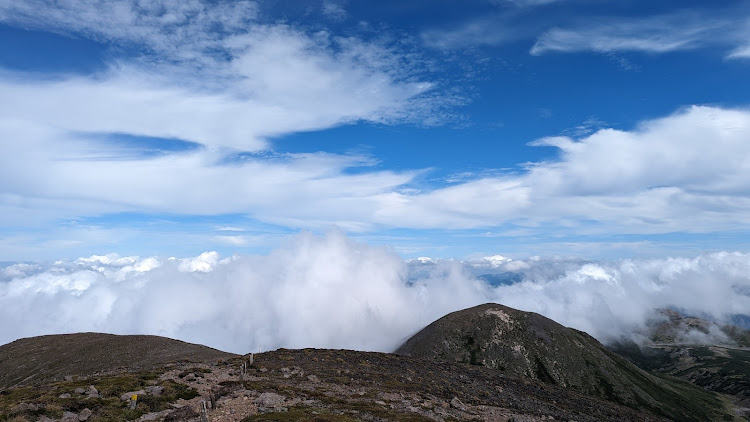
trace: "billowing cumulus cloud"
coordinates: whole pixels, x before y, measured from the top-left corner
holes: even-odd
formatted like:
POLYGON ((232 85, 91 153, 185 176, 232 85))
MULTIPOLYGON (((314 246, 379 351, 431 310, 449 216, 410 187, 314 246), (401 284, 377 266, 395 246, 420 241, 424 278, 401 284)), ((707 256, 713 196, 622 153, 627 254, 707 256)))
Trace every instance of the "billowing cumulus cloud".
POLYGON ((0 344, 25 336, 80 331, 156 334, 197 342, 235 352, 282 347, 325 347, 388 351, 429 322, 449 312, 490 301, 546 315, 566 325, 585 330, 604 341, 634 332, 652 315, 652 309, 669 306, 721 320, 750 310, 750 254, 722 253, 686 258, 607 262, 532 258, 520 261, 497 255, 465 262, 428 259, 405 261, 389 250, 354 241, 337 231, 322 237, 305 234, 264 256, 234 256, 222 258, 211 251, 192 258, 96 256, 44 264, 13 264, 0 270, 0 344))

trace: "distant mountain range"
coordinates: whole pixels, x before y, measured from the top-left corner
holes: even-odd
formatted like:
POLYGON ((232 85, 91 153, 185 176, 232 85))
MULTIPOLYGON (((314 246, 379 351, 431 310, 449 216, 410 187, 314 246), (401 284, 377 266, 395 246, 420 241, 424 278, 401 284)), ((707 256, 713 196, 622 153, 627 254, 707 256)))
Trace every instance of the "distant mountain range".
POLYGON ((730 395, 741 413, 745 418, 750 418, 750 330, 732 325, 722 325, 700 318, 685 316, 674 310, 662 309, 647 325, 647 331, 641 334, 646 338, 644 344, 638 344, 631 340, 624 340, 611 344, 609 348, 619 354, 626 357, 641 368, 682 379, 708 390, 730 395))
MULTIPOLYGON (((740 420, 729 400, 736 397, 715 393, 660 373, 649 373, 608 349, 587 334, 560 325, 542 316, 491 303, 446 315, 412 337, 393 354, 319 349, 284 350, 241 356, 189 343, 153 336, 119 336, 91 333, 45 336, 19 340, 0 347, 0 421, 196 421, 422 421, 476 420, 497 421, 658 421, 663 420, 686 421, 740 420)), ((654 330, 667 337, 678 338, 668 328, 654 330)), ((737 398, 748 392, 731 390, 737 398)))

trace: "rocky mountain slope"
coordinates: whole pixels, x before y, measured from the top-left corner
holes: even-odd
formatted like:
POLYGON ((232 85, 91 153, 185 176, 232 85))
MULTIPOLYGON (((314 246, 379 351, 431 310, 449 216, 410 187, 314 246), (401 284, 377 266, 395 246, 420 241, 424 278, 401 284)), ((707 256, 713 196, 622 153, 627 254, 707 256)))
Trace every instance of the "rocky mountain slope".
POLYGON ((709 390, 732 395, 741 415, 750 420, 750 330, 728 325, 721 325, 699 318, 685 316, 673 310, 660 310, 659 314, 648 324, 645 343, 641 344, 625 340, 609 345, 610 349, 626 357, 641 368, 677 377, 709 390))
POLYGON ((651 376, 606 349, 586 334, 566 328, 544 317, 496 305, 486 305, 446 316, 418 334, 399 351, 425 357, 337 350, 282 350, 240 357, 198 345, 152 336, 118 336, 91 333, 36 337, 0 346, 0 421, 24 422, 125 421, 397 421, 667 421, 734 420, 724 397, 681 383, 651 376))
POLYGON ((59 380, 71 375, 87 376, 112 371, 122 368, 132 371, 149 370, 163 367, 167 364, 179 360, 197 362, 213 361, 237 356, 204 346, 156 336, 138 335, 121 336, 108 334, 90 333, 78 333, 76 334, 52 335, 21 339, 0 347, 0 388, 7 388, 17 385, 59 380))
POLYGON ((602 398, 677 420, 716 420, 721 418, 721 405, 717 397, 691 385, 655 376, 642 370, 620 356, 608 350, 597 341, 585 333, 565 327, 538 314, 520 311, 497 304, 487 304, 452 313, 434 322, 412 337, 397 350, 397 354, 475 365, 498 370, 505 374, 544 382, 602 398))
POLYGON ((388 354, 335 350, 281 350, 254 355, 251 364, 248 356, 198 364, 184 362, 149 371, 111 373, 107 375, 87 376, 74 375, 72 380, 48 382, 0 391, 0 421, 136 421, 189 421, 193 422, 264 421, 409 421, 580 421, 661 421, 666 419, 546 383, 508 376, 488 368, 388 354), (135 393, 138 400, 130 401, 135 393))

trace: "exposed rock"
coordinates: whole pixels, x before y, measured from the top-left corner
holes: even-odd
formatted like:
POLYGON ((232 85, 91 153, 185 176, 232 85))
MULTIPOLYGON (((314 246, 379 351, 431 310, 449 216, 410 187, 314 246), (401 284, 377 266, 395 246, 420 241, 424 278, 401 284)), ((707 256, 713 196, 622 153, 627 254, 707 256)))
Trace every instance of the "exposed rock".
POLYGON ((450 402, 451 407, 452 407, 465 412, 467 409, 465 405, 456 397, 453 397, 450 402))
POLYGON ((160 386, 147 386, 145 389, 146 393, 153 396, 161 396, 164 390, 164 387, 160 386))
POLYGON ((188 406, 184 406, 175 410, 170 413, 165 417, 164 422, 180 422, 189 421, 200 416, 201 415, 192 408, 193 407, 188 406))
POLYGON ((164 410, 166 411, 148 413, 144 415, 137 419, 137 422, 142 422, 155 421, 165 417, 174 412, 171 410, 164 410))
POLYGON ((23 402, 15 406, 11 411, 12 414, 14 414, 26 412, 33 412, 38 410, 39 406, 35 404, 31 403, 27 403, 23 402))
POLYGON ((78 414, 72 412, 66 411, 65 410, 62 417, 61 422, 78 422, 78 414))
POLYGON ((78 421, 83 422, 87 421, 91 416, 92 412, 89 408, 85 408, 79 413, 78 417, 78 421))
POLYGON ((261 407, 273 408, 281 405, 287 398, 283 396, 272 392, 263 392, 259 397, 254 400, 254 402, 261 407))
POLYGON ((58 397, 62 399, 70 398, 73 396, 69 393, 63 393, 64 394, 60 394, 58 397))
POLYGON ((99 397, 99 393, 95 386, 91 385, 90 385, 86 393, 89 398, 97 398, 99 397))
POLYGON ((133 391, 127 392, 121 395, 120 398, 121 401, 130 401, 133 395, 145 395, 147 391, 143 390, 139 390, 137 391, 133 391))

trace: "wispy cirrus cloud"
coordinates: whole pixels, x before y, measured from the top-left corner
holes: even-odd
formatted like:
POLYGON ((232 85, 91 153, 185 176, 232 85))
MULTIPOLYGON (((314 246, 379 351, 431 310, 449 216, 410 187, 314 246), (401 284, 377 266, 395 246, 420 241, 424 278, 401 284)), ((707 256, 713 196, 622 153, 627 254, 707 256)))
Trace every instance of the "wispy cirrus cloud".
POLYGON ((493 2, 500 3, 511 3, 517 6, 522 7, 526 7, 539 6, 553 3, 562 1, 564 0, 496 0, 493 2))
POLYGON ((257 6, 251 2, 220 2, 216 4, 171 1, 145 5, 135 1, 57 3, 42 1, 0 3, 0 21, 8 24, 86 37, 132 50, 130 54, 112 60, 105 72, 96 75, 58 76, 52 80, 40 79, 28 74, 0 74, 0 82, 9 95, 2 111, 4 118, 20 117, 74 132, 112 132, 161 137, 173 137, 209 145, 251 150, 267 148, 268 137, 294 132, 319 129, 359 121, 434 121, 441 99, 431 94, 435 84, 421 77, 418 61, 394 47, 353 37, 337 37, 325 32, 309 33, 297 27, 257 21, 257 6), (74 107, 69 104, 72 98, 76 99, 74 107))
POLYGON ((728 56, 728 58, 737 58, 746 59, 750 58, 750 45, 743 45, 745 46, 738 47, 731 52, 728 56))
POLYGON ((420 35, 424 44, 432 48, 449 49, 457 49, 469 46, 494 46, 518 40, 531 35, 528 30, 512 22, 512 15, 497 14, 470 20, 456 27, 424 30, 420 35))
MULTIPOLYGON (((663 53, 701 48, 709 46, 723 46, 730 49, 746 42, 748 31, 747 17, 750 13, 746 9, 701 11, 688 9, 660 15, 622 18, 618 17, 594 18, 567 26, 561 26, 550 29, 539 35, 530 51, 531 55, 539 55, 549 52, 577 52, 588 51, 604 53, 635 51, 654 53, 663 53)), ((729 52, 728 57, 742 57, 729 52)))
POLYGON ((710 9, 686 8, 659 14, 650 14, 631 16, 609 16, 579 12, 562 14, 557 20, 540 19, 531 6, 537 6, 555 3, 559 1, 516 1, 509 0, 495 2, 504 5, 513 4, 519 8, 499 10, 492 14, 467 20, 452 27, 428 29, 421 32, 422 40, 429 47, 455 49, 477 46, 495 47, 519 41, 534 40, 529 54, 540 55, 552 52, 566 53, 581 52, 615 53, 620 52, 643 52, 659 54, 714 46, 725 49, 727 58, 745 58, 748 54, 747 40, 750 33, 750 11, 745 7, 719 7, 710 9))

